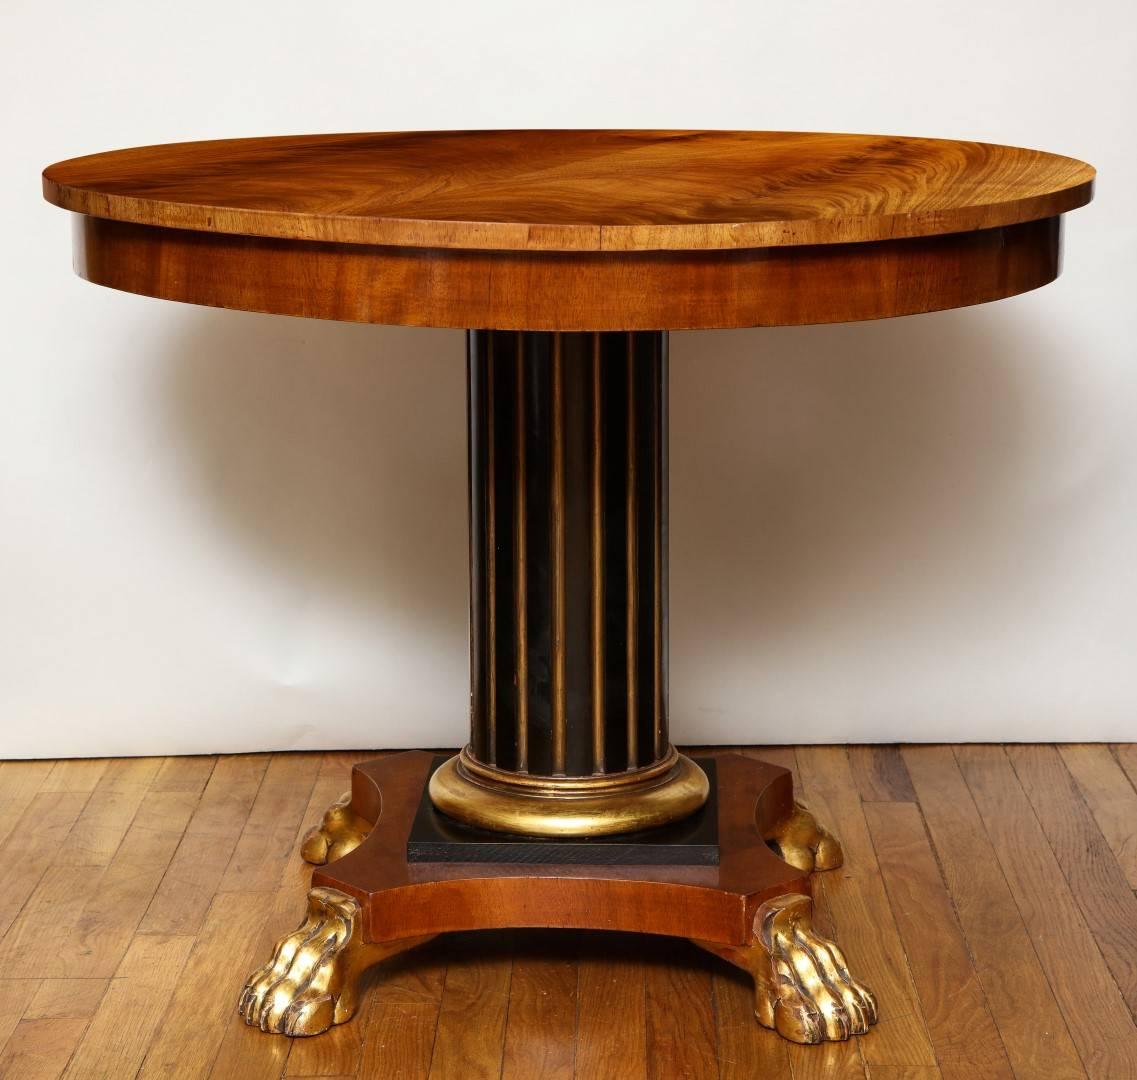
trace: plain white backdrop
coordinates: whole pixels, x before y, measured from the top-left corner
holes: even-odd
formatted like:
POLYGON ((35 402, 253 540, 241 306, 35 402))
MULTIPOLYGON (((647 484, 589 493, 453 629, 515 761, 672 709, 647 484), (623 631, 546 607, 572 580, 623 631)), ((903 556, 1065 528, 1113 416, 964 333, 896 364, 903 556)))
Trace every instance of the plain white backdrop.
POLYGON ((1137 735, 1137 157, 1135 139, 1137 7, 1114 0, 1081 5, 1031 0, 916 5, 890 0, 807 4, 631 2, 423 4, 198 1, 192 4, 5 0, 0 11, 0 208, 0 757, 459 744, 467 729, 464 341, 460 332, 341 325, 185 307, 99 289, 71 277, 68 215, 40 201, 38 172, 51 160, 128 145, 214 137, 388 129, 549 126, 780 128, 913 134, 1015 143, 1082 157, 1100 168, 1097 201, 1067 218, 1065 274, 1044 291, 982 308, 870 324, 672 335, 671 704, 675 739, 690 742, 1134 739, 1137 735))

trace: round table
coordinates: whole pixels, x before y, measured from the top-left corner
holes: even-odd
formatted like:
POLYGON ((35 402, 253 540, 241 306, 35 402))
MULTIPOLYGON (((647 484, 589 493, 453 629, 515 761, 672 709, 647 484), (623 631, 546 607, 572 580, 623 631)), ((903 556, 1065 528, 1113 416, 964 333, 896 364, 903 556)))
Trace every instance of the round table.
POLYGON ((1091 200, 1094 169, 1080 161, 1036 151, 965 141, 819 133, 595 130, 351 134, 230 140, 143 147, 77 158, 48 167, 43 180, 47 200, 75 212, 74 266, 89 281, 144 295, 227 308, 350 321, 467 328, 471 676, 470 743, 449 761, 414 751, 355 767, 348 792, 304 840, 304 856, 316 865, 306 920, 248 980, 238 1004, 249 1023, 291 1035, 315 1034, 353 1015, 360 973, 373 963, 450 930, 529 926, 621 929, 687 937, 752 974, 759 1022, 800 1043, 864 1034, 878 1015, 874 995, 850 975, 840 950, 812 930, 809 873, 841 864, 841 845, 795 800, 789 772, 736 754, 695 761, 675 751, 667 730, 668 330, 848 322, 954 308, 1008 297, 1050 283, 1059 273, 1062 215, 1091 200))

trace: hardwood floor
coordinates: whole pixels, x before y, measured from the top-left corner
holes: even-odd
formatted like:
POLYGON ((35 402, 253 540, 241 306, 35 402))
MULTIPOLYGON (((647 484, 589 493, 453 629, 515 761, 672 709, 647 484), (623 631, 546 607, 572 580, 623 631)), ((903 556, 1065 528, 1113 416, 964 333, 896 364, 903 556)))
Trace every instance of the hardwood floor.
POLYGON ((842 945, 853 971, 877 991, 883 1019, 867 1037, 842 1044, 799 1048, 756 1026, 747 978, 683 941, 577 932, 513 931, 446 937, 374 970, 356 1020, 315 1039, 291 1041, 246 1028, 234 1009, 239 986, 279 936, 299 923, 310 870, 299 857, 299 837, 346 787, 350 764, 374 753, 282 754, 224 757, 0 763, 0 1078, 332 1077, 601 1080, 620 1078, 862 1078, 866 1080, 1137 1079, 1137 746, 767 747, 745 751, 794 769, 804 801, 845 843, 846 866, 815 879, 819 928, 842 945))

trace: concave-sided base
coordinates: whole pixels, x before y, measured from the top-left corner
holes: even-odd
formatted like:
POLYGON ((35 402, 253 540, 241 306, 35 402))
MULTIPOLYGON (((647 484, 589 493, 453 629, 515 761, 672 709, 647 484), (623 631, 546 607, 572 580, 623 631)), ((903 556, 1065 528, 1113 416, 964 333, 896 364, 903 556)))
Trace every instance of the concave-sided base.
POLYGON ((239 1005, 247 1021, 265 1030, 293 1035, 312 1035, 351 1018, 359 975, 370 965, 445 932, 516 927, 555 927, 630 931, 685 937, 749 972, 755 980, 757 1020, 796 1042, 816 1042, 864 1033, 877 1016, 873 995, 850 976, 839 949, 812 932, 809 871, 840 865, 840 846, 794 801, 789 771, 732 753, 717 757, 719 865, 546 865, 408 862, 407 841, 433 761, 430 754, 410 751, 354 767, 350 802, 338 802, 305 842, 305 852, 318 858, 348 852, 315 871, 306 922, 279 943, 273 957, 248 980, 239 1005))

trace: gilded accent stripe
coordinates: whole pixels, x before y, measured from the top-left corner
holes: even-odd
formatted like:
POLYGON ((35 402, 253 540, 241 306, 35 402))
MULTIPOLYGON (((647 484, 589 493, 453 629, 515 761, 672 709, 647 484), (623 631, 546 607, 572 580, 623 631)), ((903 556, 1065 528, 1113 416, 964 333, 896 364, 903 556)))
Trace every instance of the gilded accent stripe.
POLYGON ((517 336, 515 422, 514 523, 515 543, 514 566, 515 620, 515 648, 517 748, 517 771, 528 772, 528 669, 526 523, 525 365, 525 335, 517 336))
POLYGON ((663 591, 662 578, 663 446, 663 357, 660 339, 657 334, 653 348, 653 359, 656 369, 653 380, 654 413, 653 434, 653 468, 654 472, 653 501, 653 676, 654 757, 658 759, 663 754, 666 742, 666 724, 663 697, 662 640, 663 635, 662 616, 663 591))
POLYGON ((603 494, 603 445, 601 355, 601 335, 595 332, 592 336, 591 376, 591 466, 589 503, 591 543, 591 687, 593 772, 599 774, 605 771, 604 644, 604 609, 603 494))
POLYGON ((626 337, 627 367, 626 449, 627 456, 625 522, 626 530, 626 715, 628 768, 635 768, 638 762, 637 699, 637 661, 638 575, 636 534, 637 516, 637 491, 635 380, 635 335, 629 332, 626 337))
POLYGON ((566 763, 567 727, 565 558, 564 387, 563 335, 557 332, 553 339, 552 376, 551 518, 552 534, 552 663, 551 667, 552 713, 552 766, 554 775, 564 775, 566 763))
POLYGON ((471 750, 483 764, 545 778, 608 777, 640 770, 670 753, 667 678, 667 350, 664 336, 633 332, 573 334, 478 331, 470 340, 471 564, 471 750))
POLYGON ((467 387, 466 405, 467 433, 469 450, 467 459, 469 532, 468 559, 470 591, 469 596, 470 631, 469 635, 471 684, 470 691, 470 744, 477 750, 478 736, 484 726, 485 718, 482 709, 481 684, 478 677, 479 645, 484 649, 484 641, 479 641, 479 632, 482 628, 479 623, 478 591, 481 584, 476 545, 478 522, 478 506, 484 495, 484 479, 478 475, 476 457, 478 410, 476 388, 480 381, 481 353, 476 344, 479 340, 475 331, 468 329, 466 361, 467 387))
POLYGON ((496 476, 495 419, 494 402, 495 396, 494 331, 486 332, 486 375, 484 393, 486 425, 486 558, 487 572, 486 607, 487 639, 485 647, 487 690, 487 744, 486 751, 488 763, 495 764, 497 759, 497 684, 496 661, 497 657, 496 594, 496 476))

